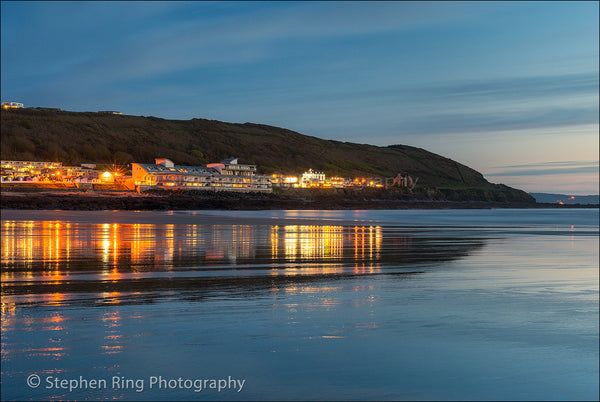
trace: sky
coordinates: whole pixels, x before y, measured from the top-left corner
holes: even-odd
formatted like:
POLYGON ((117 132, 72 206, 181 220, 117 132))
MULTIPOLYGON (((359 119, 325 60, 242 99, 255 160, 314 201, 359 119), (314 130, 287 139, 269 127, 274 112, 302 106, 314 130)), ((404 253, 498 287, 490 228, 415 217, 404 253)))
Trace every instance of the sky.
POLYGON ((251 122, 278 126, 320 138, 384 146, 398 144, 416 146, 453 159, 480 171, 488 180, 533 192, 599 194, 599 2, 520 2, 354 2, 45 2, 1 1, 1 99, 23 103, 27 106, 54 107, 75 111, 118 110, 126 114, 176 119, 206 118, 231 122, 251 122))

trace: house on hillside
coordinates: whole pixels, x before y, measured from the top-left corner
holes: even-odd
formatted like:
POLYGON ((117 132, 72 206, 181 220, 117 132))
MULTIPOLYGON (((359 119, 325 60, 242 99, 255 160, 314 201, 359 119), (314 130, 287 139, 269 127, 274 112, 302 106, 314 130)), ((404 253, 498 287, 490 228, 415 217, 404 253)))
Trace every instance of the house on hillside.
POLYGON ((1 105, 2 109, 13 109, 24 108, 24 104, 23 103, 15 102, 2 102, 1 105))

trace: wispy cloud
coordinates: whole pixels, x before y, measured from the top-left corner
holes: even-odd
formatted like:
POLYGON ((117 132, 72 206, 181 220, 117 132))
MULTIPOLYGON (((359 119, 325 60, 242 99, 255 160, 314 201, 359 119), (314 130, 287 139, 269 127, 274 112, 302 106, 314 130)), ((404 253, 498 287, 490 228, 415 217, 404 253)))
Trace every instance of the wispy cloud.
POLYGON ((535 168, 548 168, 563 167, 567 168, 580 167, 594 167, 598 168, 599 164, 599 161, 550 161, 546 162, 539 162, 535 163, 514 165, 494 166, 491 168, 499 168, 503 169, 510 168, 524 168, 528 169, 535 168))
POLYGON ((584 173, 598 173, 598 165, 595 166, 579 167, 568 167, 554 168, 534 169, 510 170, 496 172, 492 173, 487 173, 486 176, 492 176, 490 177, 501 176, 531 176, 566 175, 584 173))
POLYGON ((544 162, 496 167, 485 173, 485 177, 492 182, 500 182, 518 188, 526 189, 529 191, 551 193, 568 192, 579 195, 592 194, 598 194, 600 174, 599 161, 551 161, 544 162))
POLYGON ((425 115, 414 118, 407 117, 399 122, 397 128, 408 133, 435 134, 469 132, 479 132, 539 128, 547 127, 568 126, 599 123, 597 107, 591 105, 587 106, 583 105, 578 108, 541 108, 535 107, 518 111, 505 111, 499 110, 495 112, 484 111, 473 113, 461 112, 425 115))
POLYGON ((386 101, 407 100, 439 104, 448 102, 473 105, 480 102, 533 101, 560 96, 563 100, 567 97, 586 95, 595 95, 597 100, 599 85, 599 78, 597 72, 590 71, 585 73, 548 75, 542 76, 497 77, 475 80, 455 80, 441 81, 435 78, 432 83, 423 83, 419 85, 388 83, 377 88, 360 89, 356 90, 349 89, 333 91, 324 91, 319 98, 325 101, 330 101, 338 99, 356 98, 365 99, 372 98, 381 99, 386 101))
POLYGON ((540 76, 501 77, 483 80, 475 80, 451 83, 434 86, 426 86, 420 89, 421 94, 429 98, 433 96, 447 98, 452 100, 467 99, 471 102, 483 100, 511 100, 534 99, 550 96, 568 96, 580 94, 597 94, 599 86, 599 76, 594 72, 583 73, 540 76))
POLYGON ((491 182, 501 182, 519 188, 524 188, 530 191, 547 192, 569 191, 575 194, 597 194, 599 183, 599 161, 549 161, 526 164, 499 166, 492 168, 485 175, 491 182))
MULTIPOLYGON (((401 2, 346 3, 342 6, 334 3, 274 3, 264 6, 246 7, 243 2, 224 5, 218 3, 178 2, 169 3, 151 2, 120 3, 86 2, 67 5, 53 2, 48 4, 27 3, 35 20, 46 36, 61 42, 67 39, 70 45, 62 47, 54 61, 60 63, 61 57, 80 62, 78 71, 68 70, 70 76, 81 74, 93 77, 100 82, 152 76, 205 66, 244 63, 249 60, 266 59, 277 55, 279 48, 291 40, 304 39, 310 40, 356 36, 410 29, 466 18, 474 13, 483 12, 484 8, 460 5, 401 2), (105 34, 101 41, 91 41, 98 30, 105 34), (54 15, 53 19, 44 19, 45 14, 54 15), (224 7, 228 12, 219 13, 224 7)), ((50 49, 38 48, 34 54, 25 56, 42 63, 51 57, 50 49)), ((16 20, 3 20, 3 36, 8 38, 14 36, 16 20)), ((19 52, 16 42, 8 43, 8 49, 3 41, 3 59, 11 61, 12 51, 19 52)), ((18 73, 19 69, 11 69, 11 73, 18 73)))
MULTIPOLYGON (((411 113, 399 116, 397 128, 404 132, 411 133, 431 134, 492 131, 564 126, 598 123, 598 98, 599 82, 597 73, 570 74, 536 77, 498 77, 485 80, 442 83, 435 86, 426 84, 418 90, 397 91, 395 96, 407 98, 416 105, 423 105, 419 108, 413 106, 411 113)), ((395 97, 391 92, 384 95, 388 99, 395 97)))

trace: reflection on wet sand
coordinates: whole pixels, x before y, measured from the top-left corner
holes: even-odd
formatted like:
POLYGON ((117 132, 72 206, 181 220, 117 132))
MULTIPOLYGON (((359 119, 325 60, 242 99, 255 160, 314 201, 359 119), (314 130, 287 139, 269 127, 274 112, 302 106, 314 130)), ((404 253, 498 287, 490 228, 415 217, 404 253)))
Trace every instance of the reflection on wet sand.
MULTIPOLYGON (((546 211, 547 224, 491 227, 455 226, 467 213, 455 212, 429 217, 429 212, 394 212, 394 221, 386 211, 343 212, 319 225, 303 219, 256 219, 254 225, 234 217, 193 219, 185 212, 171 221, 153 222, 151 213, 138 220, 135 213, 93 214, 87 220, 67 223, 68 212, 44 211, 45 221, 32 219, 35 213, 19 212, 21 218, 1 221, 2 281, 2 400, 122 400, 305 399, 317 392, 322 399, 433 399, 446 394, 462 399, 481 399, 490 394, 499 399, 526 399, 532 395, 551 400, 558 392, 573 399, 597 400, 598 272, 597 225, 584 233, 556 231, 554 211, 546 211), (248 380, 243 394, 180 390, 87 389, 71 390, 27 387, 27 378, 32 374, 57 378, 147 378, 151 376, 205 378, 229 375, 248 380)), ((490 211, 481 215, 496 223, 514 212, 490 211)))
POLYGON ((57 221, 3 221, 2 229, 2 309, 8 311, 16 305, 49 305, 80 304, 99 305, 146 302, 168 290, 178 297, 202 299, 216 292, 226 291, 235 294, 276 288, 293 289, 319 279, 353 275, 407 273, 407 267, 414 272, 416 264, 461 258, 482 245, 484 241, 470 239, 446 241, 440 237, 416 235, 375 226, 294 225, 212 225, 92 223, 73 223, 57 221))

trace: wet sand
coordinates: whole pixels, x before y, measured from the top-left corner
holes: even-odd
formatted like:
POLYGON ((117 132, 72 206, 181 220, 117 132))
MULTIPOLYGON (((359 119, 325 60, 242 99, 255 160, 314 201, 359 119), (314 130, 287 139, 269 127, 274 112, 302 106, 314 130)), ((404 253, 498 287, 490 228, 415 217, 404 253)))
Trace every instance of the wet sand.
POLYGON ((194 211, 161 211, 78 211, 36 210, 13 210, 7 209, 1 211, 1 220, 12 221, 57 221, 84 223, 104 223, 109 222, 123 224, 179 224, 220 225, 224 224, 233 225, 292 225, 296 224, 309 225, 329 225, 333 223, 337 225, 356 225, 358 221, 354 220, 321 219, 269 218, 239 217, 210 215, 194 211))
POLYGON ((359 211, 36 211, 2 210, 2 400, 483 400, 598 400, 598 210, 501 210, 359 211), (242 391, 149 388, 150 377, 173 379, 237 378, 247 381, 242 391), (109 385, 103 389, 82 386, 72 389, 46 388, 47 379, 105 379, 109 385), (112 377, 144 381, 144 390, 112 386, 112 377), (40 376, 41 387, 26 385, 30 375, 40 376), (316 220, 324 226, 305 224, 316 220))

